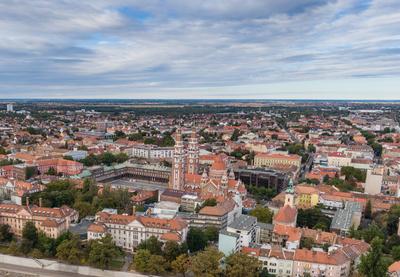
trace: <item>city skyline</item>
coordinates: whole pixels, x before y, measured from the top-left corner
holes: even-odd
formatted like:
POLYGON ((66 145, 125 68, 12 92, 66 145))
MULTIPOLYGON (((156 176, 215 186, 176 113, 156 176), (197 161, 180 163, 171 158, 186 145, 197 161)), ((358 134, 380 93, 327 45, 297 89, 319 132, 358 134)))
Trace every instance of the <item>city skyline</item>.
POLYGON ((384 1, 331 0, 271 1, 250 0, 244 3, 234 0, 221 2, 209 1, 148 1, 120 0, 116 1, 97 1, 93 3, 78 1, 61 2, 55 1, 0 3, 0 33, 3 39, 0 43, 0 57, 2 64, 0 71, 0 98, 73 98, 178 99, 351 99, 392 100, 399 99, 397 89, 400 85, 399 40, 400 3, 394 0, 384 1))

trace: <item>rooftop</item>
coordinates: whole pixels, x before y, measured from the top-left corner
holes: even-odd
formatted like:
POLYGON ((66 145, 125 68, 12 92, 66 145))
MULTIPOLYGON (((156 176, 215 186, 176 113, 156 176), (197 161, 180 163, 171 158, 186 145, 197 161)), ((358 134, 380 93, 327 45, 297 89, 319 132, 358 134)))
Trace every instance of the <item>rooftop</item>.
POLYGON ((252 216, 245 215, 241 214, 243 215, 240 215, 227 227, 239 230, 245 230, 249 231, 257 222, 257 218, 252 216))

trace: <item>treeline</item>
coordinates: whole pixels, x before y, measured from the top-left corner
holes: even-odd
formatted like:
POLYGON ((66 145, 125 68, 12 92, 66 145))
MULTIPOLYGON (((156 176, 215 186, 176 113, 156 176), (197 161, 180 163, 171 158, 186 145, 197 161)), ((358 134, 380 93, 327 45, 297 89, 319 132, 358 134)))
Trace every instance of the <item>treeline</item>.
POLYGON ((211 243, 205 243, 206 238, 203 231, 197 228, 190 228, 187 238, 187 243, 179 244, 175 242, 169 241, 164 244, 155 237, 151 237, 145 241, 139 244, 137 252, 134 258, 132 266, 134 270, 147 274, 168 275, 172 272, 184 276, 218 276, 222 277, 226 276, 265 277, 270 276, 267 271, 262 269, 262 263, 255 258, 239 252, 226 257, 211 243), (224 257, 224 267, 221 266, 221 261, 224 257))
POLYGON ((90 154, 85 158, 78 161, 84 164, 84 165, 89 167, 92 166, 97 165, 101 165, 103 164, 109 166, 115 163, 122 163, 128 160, 129 158, 127 154, 122 152, 115 154, 108 152, 106 152, 98 155, 90 154))
POLYGON ((88 265, 103 269, 121 269, 124 255, 120 248, 116 246, 109 234, 100 240, 81 241, 78 236, 68 232, 64 233, 56 239, 48 237, 43 233, 36 229, 34 222, 27 222, 24 227, 22 233, 22 237, 19 241, 14 238, 9 225, 0 225, 0 240, 3 244, 2 253, 20 256, 26 256, 36 258, 55 258, 62 262, 79 265, 88 265))
POLYGON ((65 180, 60 180, 49 183, 43 191, 32 194, 30 198, 32 203, 39 205, 39 198, 43 199, 41 204, 45 207, 61 207, 62 205, 66 205, 72 207, 78 211, 80 218, 82 218, 88 215, 95 215, 95 213, 105 208, 112 208, 116 209, 121 213, 131 213, 132 209, 130 198, 133 194, 128 192, 126 189, 121 189, 111 190, 109 186, 105 186, 100 194, 98 193, 99 189, 97 186, 87 179, 86 179, 83 184, 82 188, 78 188, 77 185, 72 182, 65 180))

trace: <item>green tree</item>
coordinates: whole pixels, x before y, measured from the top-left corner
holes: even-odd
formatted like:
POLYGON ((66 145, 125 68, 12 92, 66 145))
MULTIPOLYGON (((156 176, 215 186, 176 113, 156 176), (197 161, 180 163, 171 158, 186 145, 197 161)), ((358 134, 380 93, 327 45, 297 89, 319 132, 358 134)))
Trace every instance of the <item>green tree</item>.
POLYGON ((11 229, 9 225, 7 224, 1 224, 0 227, 0 242, 6 242, 11 241, 13 237, 13 232, 12 234, 11 229))
POLYGON ((250 277, 257 276, 262 267, 261 263, 258 259, 239 252, 227 257, 225 261, 226 265, 226 276, 235 277, 250 277))
POLYGON ((323 183, 325 183, 329 182, 330 177, 329 176, 327 173, 323 178, 323 183))
POLYGON ((382 248, 383 250, 382 240, 379 238, 374 238, 371 243, 371 248, 369 252, 365 255, 361 256, 361 260, 358 268, 360 273, 367 277, 379 277, 386 276, 388 265, 382 256, 382 248))
POLYGON ((56 253, 56 240, 52 238, 47 237, 43 232, 39 232, 38 236, 38 240, 37 247, 38 249, 44 256, 49 257, 54 257, 56 253))
POLYGON ((297 225, 301 227, 304 227, 313 228, 316 226, 324 230, 325 230, 329 227, 331 223, 331 219, 328 216, 324 215, 320 209, 316 207, 309 209, 299 209, 298 214, 297 221, 297 225))
POLYGON ((391 251, 391 255, 392 257, 395 261, 399 261, 400 259, 400 245, 396 245, 398 246, 394 246, 391 251))
POLYGON ((372 218, 372 208, 371 201, 369 198, 366 204, 365 211, 364 216, 365 214, 365 218, 370 219, 372 218))
POLYGON ((231 136, 230 140, 233 141, 237 141, 240 135, 241 134, 239 129, 235 128, 234 131, 231 136))
POLYGON ((304 248, 311 249, 313 247, 314 241, 312 238, 307 237, 303 237, 302 239, 301 237, 300 244, 300 248, 304 248))
POLYGON ((224 255, 214 247, 209 247, 202 251, 198 252, 192 259, 191 270, 196 277, 220 276, 223 272, 220 266, 220 261, 224 255))
POLYGON ((57 175, 57 172, 54 167, 50 167, 47 172, 46 174, 49 175, 53 175, 53 176, 57 175))
POLYGON ((189 251, 192 253, 202 250, 206 247, 207 243, 207 239, 205 234, 204 233, 201 229, 196 227, 193 227, 189 229, 187 236, 187 243, 189 251))
POLYGON ((171 267, 174 273, 178 274, 182 274, 183 277, 185 277, 191 265, 191 261, 190 257, 186 254, 180 254, 175 260, 171 262, 171 267))
POLYGON ((31 167, 27 166, 25 169, 25 175, 26 179, 29 179, 36 175, 37 171, 35 167, 31 167))
POLYGON ((387 221, 386 226, 387 232, 389 236, 397 233, 399 220, 400 214, 400 205, 393 205, 390 209, 387 216, 387 221))
POLYGON ((169 262, 171 262, 177 258, 180 255, 185 253, 185 248, 178 244, 177 242, 173 241, 167 241, 164 246, 163 249, 163 255, 165 259, 169 262))
POLYGON ((373 223, 369 225, 368 228, 362 230, 361 233, 361 237, 368 243, 370 243, 373 239, 377 237, 381 239, 384 239, 384 235, 382 231, 379 226, 375 223, 373 223))
POLYGON ((139 249, 134 257, 134 261, 133 261, 135 269, 140 272, 150 274, 161 274, 165 272, 166 265, 166 261, 165 260, 162 256, 158 255, 152 255, 149 250, 144 249, 139 249))
POLYGON ((111 236, 108 234, 100 240, 96 240, 91 242, 90 247, 88 260, 90 265, 103 269, 109 269, 111 265, 113 260, 122 258, 122 254, 121 250, 117 247, 113 241, 111 236))
POLYGON ((163 242, 159 241, 157 237, 153 236, 151 236, 151 237, 141 242, 137 247, 137 249, 144 249, 149 250, 152 255, 162 255, 163 251, 162 253, 163 242))
POLYGON ((70 263, 71 264, 79 264, 84 255, 84 253, 78 237, 74 236, 70 239, 68 239, 63 241, 57 246, 56 251, 56 256, 59 260, 70 263))
POLYGON ((204 233, 207 239, 207 241, 212 242, 217 242, 219 237, 219 229, 214 226, 208 226, 204 229, 204 233))
POLYGON ((268 223, 272 223, 273 216, 273 212, 267 207, 264 207, 260 205, 258 205, 252 210, 251 210, 249 214, 252 216, 256 217, 258 222, 268 223))
POLYGON ((38 234, 37 229, 32 221, 28 221, 25 225, 22 232, 22 240, 20 245, 20 249, 22 253, 26 254, 30 252, 37 244, 38 240, 38 234))

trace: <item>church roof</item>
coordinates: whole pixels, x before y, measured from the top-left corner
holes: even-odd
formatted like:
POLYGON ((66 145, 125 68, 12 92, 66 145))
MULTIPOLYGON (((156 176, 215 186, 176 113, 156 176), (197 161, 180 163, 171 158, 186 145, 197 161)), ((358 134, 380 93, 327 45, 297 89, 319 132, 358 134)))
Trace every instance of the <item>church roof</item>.
POLYGON ((288 205, 286 205, 280 209, 279 210, 274 219, 274 221, 281 223, 291 223, 296 221, 297 211, 297 209, 288 205))

